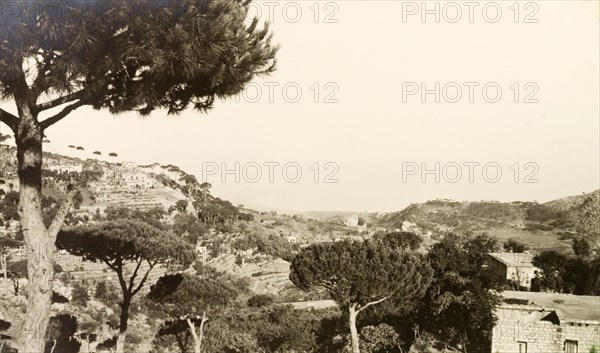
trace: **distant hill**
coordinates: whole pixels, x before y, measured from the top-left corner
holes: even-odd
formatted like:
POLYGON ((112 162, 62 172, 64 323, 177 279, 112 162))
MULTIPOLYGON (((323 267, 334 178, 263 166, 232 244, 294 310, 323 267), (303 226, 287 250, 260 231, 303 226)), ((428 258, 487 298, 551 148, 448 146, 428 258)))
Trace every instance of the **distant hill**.
POLYGON ((439 235, 449 232, 484 232, 497 237, 501 242, 510 238, 516 238, 520 241, 526 243, 533 249, 539 250, 553 248, 570 253, 570 240, 574 233, 573 212, 591 192, 579 195, 572 196, 540 204, 535 202, 522 202, 518 201, 507 203, 491 201, 465 202, 459 202, 451 200, 435 200, 422 203, 412 204, 401 211, 376 215, 372 215, 368 220, 371 224, 389 229, 401 228, 404 221, 415 223, 420 228, 439 235))

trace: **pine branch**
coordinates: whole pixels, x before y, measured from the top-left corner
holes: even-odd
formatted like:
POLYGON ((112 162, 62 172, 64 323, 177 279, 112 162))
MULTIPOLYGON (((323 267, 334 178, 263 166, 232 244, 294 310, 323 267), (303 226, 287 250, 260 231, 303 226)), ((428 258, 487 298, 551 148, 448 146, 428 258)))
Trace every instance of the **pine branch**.
POLYGON ((389 298, 387 297, 385 297, 376 301, 370 302, 365 305, 364 306, 357 310, 357 314, 359 313, 368 307, 372 305, 374 305, 382 302, 389 298))
POLYGON ((53 116, 50 117, 41 122, 40 123, 41 128, 44 130, 64 118, 73 111, 82 106, 89 103, 85 100, 81 99, 79 101, 67 106, 61 111, 53 116))
POLYGON ((137 263, 136 267, 131 277, 130 276, 129 287, 130 291, 133 287, 134 281, 137 276, 138 271, 140 268, 143 261, 143 260, 144 259, 140 258, 137 263))
POLYGON ((68 193, 66 201, 62 204, 48 229, 48 234, 53 244, 56 240, 56 237, 69 211, 69 210, 73 203, 73 199, 75 194, 78 190, 73 190, 68 193))
POLYGON ((151 263, 149 260, 148 263, 150 267, 149 268, 144 275, 144 276, 141 280, 136 289, 132 291, 132 296, 138 293, 139 292, 146 281, 148 277, 149 274, 153 268, 156 263, 151 263))
POLYGON ((14 131, 12 132, 16 131, 19 119, 15 116, 11 114, 0 108, 0 121, 4 123, 8 126, 14 131))
POLYGON ((82 90, 60 97, 51 101, 46 102, 38 104, 37 107, 39 112, 54 108, 58 106, 72 101, 84 99, 88 94, 89 91, 86 89, 82 89, 82 90))

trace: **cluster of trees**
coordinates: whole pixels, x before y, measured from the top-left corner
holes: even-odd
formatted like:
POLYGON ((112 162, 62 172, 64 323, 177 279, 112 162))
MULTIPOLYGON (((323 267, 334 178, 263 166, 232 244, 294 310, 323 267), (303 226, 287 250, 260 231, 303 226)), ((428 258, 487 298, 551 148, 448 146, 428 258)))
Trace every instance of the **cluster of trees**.
MULTIPOLYGON (((483 267, 486 253, 497 249, 495 240, 485 235, 469 236, 448 235, 426 255, 419 252, 421 238, 413 233, 395 232, 363 242, 344 241, 331 243, 317 243, 301 250, 292 260, 290 280, 303 290, 324 287, 339 307, 315 312, 294 310, 270 295, 251 296, 249 282, 215 270, 197 261, 189 268, 195 256, 190 244, 167 228, 159 228, 133 217, 148 215, 114 210, 110 220, 64 228, 57 236, 57 246, 90 261, 104 262, 117 278, 117 285, 104 281, 97 283, 91 295, 89 287, 73 284, 71 305, 85 307, 88 300, 92 297, 110 307, 118 308, 119 314, 114 323, 119 333, 114 337, 101 342, 100 346, 121 352, 139 342, 137 336, 127 340, 128 326, 133 300, 147 283, 149 274, 158 263, 176 265, 173 271, 160 278, 137 303, 154 324, 149 328, 156 333, 152 343, 153 351, 207 352, 283 352, 296 351, 320 353, 346 350, 368 353, 422 352, 427 347, 442 345, 472 352, 484 352, 489 346, 489 335, 494 323, 492 310, 498 299, 493 289, 500 287, 483 267)), ((94 325, 91 317, 61 313, 50 319, 50 327, 45 339, 45 352, 75 352, 80 344, 98 340, 102 318, 94 325)))
POLYGON ((498 292, 502 284, 484 267, 486 254, 497 249, 496 240, 486 235, 466 236, 449 235, 434 246, 426 256, 415 251, 420 245, 416 235, 404 232, 398 232, 365 242, 343 242, 314 244, 302 250, 292 261, 290 280, 300 287, 307 290, 315 286, 325 287, 343 311, 347 321, 346 332, 350 331, 350 347, 352 352, 401 352, 416 343, 433 345, 437 339, 446 346, 473 352, 486 352, 490 346, 491 333, 494 323, 493 309, 499 302, 498 292), (425 344, 420 337, 435 337, 425 344), (359 337, 363 337, 365 348, 360 348, 359 337))
POLYGON ((532 263, 541 270, 537 277, 532 280, 532 290, 574 294, 579 295, 600 295, 600 257, 596 256, 572 256, 563 254, 554 250, 550 250, 539 253, 533 258, 532 263))
POLYGON ((235 206, 227 200, 223 200, 217 197, 204 200, 203 196, 195 199, 193 204, 198 212, 198 216, 205 224, 213 226, 222 225, 230 225, 237 221, 252 221, 253 218, 252 214, 241 212, 239 207, 235 206))
POLYGON ((299 248, 299 245, 289 243, 281 236, 273 233, 263 234, 256 231, 251 231, 246 234, 234 240, 231 245, 233 249, 243 251, 256 249, 256 252, 265 254, 276 258, 280 258, 287 261, 291 261, 299 248))

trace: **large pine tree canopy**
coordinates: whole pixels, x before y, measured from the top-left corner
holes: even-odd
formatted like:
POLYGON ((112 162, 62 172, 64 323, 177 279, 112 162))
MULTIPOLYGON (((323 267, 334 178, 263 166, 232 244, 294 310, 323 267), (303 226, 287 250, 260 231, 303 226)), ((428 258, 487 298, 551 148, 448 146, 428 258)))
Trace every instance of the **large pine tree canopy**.
POLYGON ((293 260, 291 264, 290 280, 302 289, 308 290, 315 286, 320 286, 326 288, 337 303, 344 307, 354 304, 364 307, 371 302, 393 297, 408 301, 422 296, 432 279, 432 270, 423 256, 415 253, 400 251, 383 242, 373 241, 357 242, 341 241, 330 243, 315 243, 303 249, 293 260))
POLYGON ((57 1, 24 0, 5 5, 0 32, 0 96, 3 100, 26 96, 34 99, 37 113, 73 101, 64 114, 58 114, 42 124, 45 129, 81 105, 90 105, 96 109, 107 108, 112 113, 135 110, 145 115, 158 108, 164 108, 170 113, 177 113, 190 106, 203 111, 211 107, 216 97, 221 98, 236 94, 257 75, 269 73, 274 70, 277 47, 271 44, 272 35, 267 25, 259 26, 257 19, 247 20, 249 1, 235 0, 108 0, 95 1, 79 0, 57 1))

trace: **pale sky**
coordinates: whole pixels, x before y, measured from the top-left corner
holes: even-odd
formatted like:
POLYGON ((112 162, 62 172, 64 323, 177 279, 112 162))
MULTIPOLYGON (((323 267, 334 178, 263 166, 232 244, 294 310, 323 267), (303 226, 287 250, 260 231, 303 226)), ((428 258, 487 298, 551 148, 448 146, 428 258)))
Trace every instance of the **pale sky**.
MULTIPOLYGON (((117 152, 121 160, 145 164, 153 162, 176 165, 201 179, 203 167, 224 166, 232 171, 238 161, 240 181, 235 183, 234 171, 223 184, 221 171, 204 179, 213 185, 213 194, 238 204, 293 210, 324 210, 385 211, 400 210, 409 204, 439 198, 462 200, 531 200, 546 201, 599 188, 600 13, 597 1, 543 1, 519 3, 518 21, 513 1, 473 2, 472 24, 465 3, 428 2, 429 11, 440 5, 440 22, 435 23, 435 14, 427 15, 423 24, 421 2, 383 1, 348 1, 326 2, 303 1, 299 2, 259 2, 252 10, 271 22, 275 41, 281 44, 277 70, 272 76, 256 80, 239 101, 218 102, 206 116, 191 110, 173 118, 160 111, 145 119, 131 113, 115 117, 106 112, 82 108, 47 131, 49 151, 78 156, 68 145, 82 145, 90 157, 92 151, 117 152), (293 163, 303 171, 299 181, 292 184, 296 171, 290 167, 285 179, 281 172, 285 163, 293 163), (440 102, 436 104, 433 92, 422 103, 421 88, 434 91, 436 82, 440 85, 440 102), (436 161, 440 166, 422 181, 422 167, 434 170, 436 161), (335 172, 336 183, 323 183, 329 172, 335 172), (275 162, 273 182, 269 182, 269 162, 275 162), (261 167, 262 179, 253 184, 257 165, 261 167), (315 183, 314 163, 319 163, 320 172, 315 183), (463 176, 453 184, 458 166, 463 176), (487 102, 495 99, 497 87, 502 91, 496 103, 487 102), (413 95, 402 96, 414 88, 420 90, 413 95), (497 167, 503 175, 494 183, 497 167), (469 162, 474 173, 469 183, 469 162), (472 103, 469 99, 469 87, 473 89, 472 103), (269 7, 274 5, 273 16, 269 17, 269 7), (484 179, 482 171, 485 164, 488 168, 484 179), (455 98, 459 87, 463 96, 455 98), (463 13, 458 19, 457 6, 463 13), (298 7, 302 13, 296 20, 298 7)), ((16 111, 9 103, 1 103, 6 110, 16 111)))

